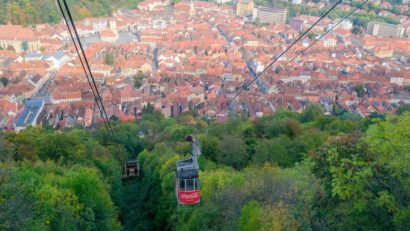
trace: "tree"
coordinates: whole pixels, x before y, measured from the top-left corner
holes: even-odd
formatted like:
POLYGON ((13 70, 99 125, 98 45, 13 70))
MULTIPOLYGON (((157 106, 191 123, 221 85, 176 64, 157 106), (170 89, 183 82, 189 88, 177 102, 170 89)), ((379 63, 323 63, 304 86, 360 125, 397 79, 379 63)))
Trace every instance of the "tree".
POLYGON ((361 29, 360 27, 356 26, 354 26, 352 30, 352 33, 358 35, 360 33, 361 29))
POLYGON ((293 119, 288 119, 287 121, 288 135, 293 138, 299 136, 302 132, 301 126, 300 126, 299 122, 293 119))
POLYGON ((317 121, 324 116, 322 112, 322 109, 320 105, 316 104, 311 104, 307 106, 307 108, 302 112, 301 121, 304 122, 308 122, 317 121))
POLYGON ((241 212, 239 224, 239 230, 242 231, 250 231, 259 230, 261 226, 261 222, 260 220, 263 212, 259 204, 259 203, 254 200, 252 200, 245 204, 246 205, 242 208, 241 212))
POLYGON ((313 33, 309 33, 308 36, 309 39, 315 39, 317 36, 317 34, 313 33))
POLYGON ((151 114, 151 115, 153 114, 155 110, 154 106, 152 106, 149 102, 147 105, 143 107, 142 112, 144 114, 151 114))
POLYGON ((8 84, 8 79, 4 77, 0 77, 0 82, 2 83, 3 87, 6 87, 8 84))
POLYGON ((318 192, 315 205, 319 215, 319 223, 325 222, 326 226, 341 230, 358 229, 366 230, 376 226, 383 230, 402 230, 409 225, 410 215, 410 204, 408 199, 410 195, 410 187, 405 183, 409 178, 410 165, 408 160, 410 147, 406 144, 410 143, 410 137, 406 135, 410 127, 410 114, 407 113, 399 117, 387 117, 385 121, 379 121, 369 127, 363 138, 360 134, 340 136, 332 139, 317 152, 312 153, 312 171, 321 181, 323 191, 318 192))
POLYGON ((104 62, 106 65, 110 65, 110 66, 114 65, 114 58, 113 54, 112 54, 108 52, 107 52, 104 57, 104 62))
POLYGON ((5 165, 0 163, 1 172, 0 173, 0 226, 1 230, 109 230, 118 230, 120 227, 117 218, 117 214, 104 181, 100 178, 95 169, 87 168, 79 166, 69 167, 63 167, 51 162, 28 162, 24 161, 16 165, 5 165))
POLYGON ((365 91, 365 89, 363 85, 357 85, 356 87, 355 85, 355 89, 354 87, 356 94, 357 92, 358 97, 364 97, 365 91))
POLYGON ((216 162, 216 158, 218 149, 217 149, 219 142, 220 142, 218 138, 211 136, 207 135, 203 135, 199 137, 202 143, 202 152, 203 156, 211 160, 216 162))
POLYGON ((280 166, 290 166, 298 160, 298 158, 289 154, 288 151, 292 144, 288 137, 284 136, 282 136, 272 139, 268 139, 260 140, 256 143, 255 148, 255 153, 253 157, 253 162, 257 163, 261 165, 265 163, 265 162, 269 162, 274 163, 280 166))
POLYGON ((399 115, 401 115, 405 113, 405 112, 409 112, 410 110, 410 104, 404 104, 400 106, 397 108, 396 114, 399 115))
POLYGON ((135 75, 133 76, 134 84, 135 88, 140 88, 142 84, 142 80, 144 79, 144 73, 140 71, 135 75))
POLYGON ((248 154, 246 151, 246 146, 241 137, 233 135, 225 135, 222 139, 218 146, 216 159, 218 163, 225 164, 230 166, 236 169, 241 169, 247 164, 248 160, 248 154))

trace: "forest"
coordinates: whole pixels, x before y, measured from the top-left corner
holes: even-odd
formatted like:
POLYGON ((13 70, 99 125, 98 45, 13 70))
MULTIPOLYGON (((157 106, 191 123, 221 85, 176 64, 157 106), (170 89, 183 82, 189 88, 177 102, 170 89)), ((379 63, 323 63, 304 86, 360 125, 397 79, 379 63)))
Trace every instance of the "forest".
POLYGON ((126 122, 111 121, 116 135, 112 141, 103 128, 90 130, 74 128, 61 132, 46 128, 28 128, 18 133, 10 132, 0 134, 0 230, 408 230, 410 223, 410 112, 400 111, 400 115, 374 116, 365 118, 342 112, 332 116, 324 115, 319 105, 311 105, 301 114, 281 109, 274 114, 253 121, 240 117, 232 117, 224 122, 210 121, 199 116, 194 112, 186 112, 176 118, 165 118, 148 104, 140 121, 126 122), (175 162, 189 156, 191 151, 190 143, 184 141, 184 137, 190 133, 202 141, 202 154, 199 160, 200 169, 201 203, 194 205, 178 205, 175 194, 175 162), (137 159, 141 168, 140 177, 122 179, 122 164, 129 159, 137 159))
MULTIPOLYGON (((44 0, 0 0, 0 24, 8 24, 6 23, 19 24, 29 26, 42 23, 47 23, 54 24, 60 22, 62 17, 58 10, 56 1, 44 0)), ((117 9, 125 7, 131 9, 135 9, 140 1, 138 0, 117 0, 113 1, 105 0, 94 1, 86 0, 67 0, 67 3, 70 7, 70 9, 73 13, 74 19, 82 19, 87 17, 104 16, 110 16, 117 9)))
MULTIPOLYGON (((361 12, 355 12, 348 18, 352 21, 354 28, 353 32, 356 33, 366 28, 368 23, 372 21, 377 21, 389 23, 394 24, 398 24, 398 21, 391 17, 378 15, 378 13, 383 10, 375 4, 369 2, 363 6, 363 10, 367 13, 361 12)), ((288 9, 288 19, 290 19, 300 15, 304 15, 321 16, 327 11, 329 7, 319 8, 314 7, 310 7, 304 4, 298 5, 285 1, 259 0, 254 0, 255 4, 269 7, 284 8, 288 9)), ((327 17, 332 20, 344 17, 349 14, 349 11, 338 9, 340 8, 335 8, 327 17)), ((400 3, 396 1, 388 1, 393 5, 392 13, 400 16, 400 3)), ((358 7, 363 1, 357 1, 353 0, 355 1, 351 1, 351 7, 358 7)), ((330 4, 333 4, 337 1, 331 0, 333 1, 329 1, 330 4)), ((312 2, 321 2, 316 0, 315 0, 312 2)))
MULTIPOLYGON (((0 0, 0 14, 0 24, 5 24, 10 23, 15 24, 19 24, 27 26, 32 26, 36 24, 45 23, 55 24, 61 21, 61 16, 55 1, 43 0, 0 0)), ((140 0, 118 0, 114 1, 104 0, 97 1, 77 0, 66 0, 73 14, 74 19, 79 20, 87 17, 110 16, 117 9, 121 8, 136 9, 140 0)), ((288 18, 292 18, 298 15, 304 14, 309 15, 320 16, 326 11, 326 7, 322 9, 314 8, 303 5, 295 5, 287 2, 267 0, 255 0, 255 4, 272 7, 288 8, 288 18)), ((364 8, 369 14, 356 13, 351 16, 354 26, 359 27, 366 27, 370 21, 383 21, 387 23, 392 23, 397 24, 398 22, 389 17, 376 15, 382 10, 374 4, 366 4, 364 8)), ((349 13, 343 10, 335 9, 329 16, 330 19, 340 18, 349 13)), ((394 5, 393 12, 399 15, 398 2, 390 1, 394 5)), ((357 1, 353 1, 351 6, 356 6, 361 3, 357 1)))

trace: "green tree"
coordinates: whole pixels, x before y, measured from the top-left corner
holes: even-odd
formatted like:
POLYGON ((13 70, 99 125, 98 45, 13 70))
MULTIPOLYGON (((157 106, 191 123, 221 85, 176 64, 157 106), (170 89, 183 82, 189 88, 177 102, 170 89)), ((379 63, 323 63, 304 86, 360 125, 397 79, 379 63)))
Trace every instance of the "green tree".
POLYGON ((142 112, 144 114, 151 114, 151 115, 153 114, 155 110, 154 106, 152 106, 149 102, 147 105, 143 107, 142 112))
POLYGON ((397 109, 396 113, 397 115, 401 115, 405 113, 405 112, 409 112, 410 110, 410 104, 402 104, 404 105, 400 105, 397 109))
POLYGON ((133 76, 134 84, 135 88, 140 88, 142 84, 142 80, 144 79, 144 73, 140 71, 135 75, 133 76))
POLYGON ((202 143, 202 152, 203 156, 215 162, 216 162, 216 158, 218 150, 217 148, 220 142, 218 138, 212 136, 206 135, 202 135, 201 134, 200 139, 202 143))
POLYGON ((242 138, 238 136, 226 135, 222 139, 217 148, 217 153, 216 158, 217 162, 223 164, 228 165, 236 169, 240 169, 246 166, 248 159, 248 154, 246 150, 246 146, 242 138))
POLYGON ((262 214, 263 211, 257 201, 252 200, 245 204, 246 205, 242 208, 241 212, 239 224, 239 230, 244 231, 249 231, 260 230, 261 226, 261 221, 260 221, 262 214))
POLYGON ((365 93, 365 89, 363 85, 357 85, 356 87, 355 85, 355 89, 354 87, 356 94, 357 92, 358 97, 364 97, 365 93))
POLYGON ((324 116, 322 112, 322 109, 320 105, 316 104, 311 104, 307 106, 307 108, 302 112, 301 121, 304 122, 308 122, 317 121, 324 116))
POLYGON ((4 77, 0 77, 0 81, 4 88, 5 87, 8 85, 8 79, 4 77))
POLYGON ((113 54, 112 54, 108 52, 107 52, 104 57, 104 62, 106 65, 110 65, 110 66, 114 65, 114 58, 113 54))
POLYGON ((266 162, 270 162, 275 163, 281 166, 288 165, 293 161, 289 159, 286 148, 289 143, 289 139, 283 136, 282 137, 271 139, 259 140, 255 147, 255 153, 253 157, 253 162, 260 164, 264 164, 266 162))
POLYGON ((406 198, 410 195, 410 187, 405 183, 409 178, 410 165, 408 159, 410 150, 408 145, 410 141, 407 135, 410 124, 410 115, 407 113, 399 117, 387 117, 385 121, 379 121, 370 126, 364 137, 353 135, 345 135, 331 140, 317 152, 312 153, 313 165, 313 172, 321 181, 323 191, 317 193, 316 204, 320 219, 319 223, 325 221, 327 227, 332 227, 336 229, 371 229, 376 226, 383 230, 403 230, 410 223, 409 202, 406 198))

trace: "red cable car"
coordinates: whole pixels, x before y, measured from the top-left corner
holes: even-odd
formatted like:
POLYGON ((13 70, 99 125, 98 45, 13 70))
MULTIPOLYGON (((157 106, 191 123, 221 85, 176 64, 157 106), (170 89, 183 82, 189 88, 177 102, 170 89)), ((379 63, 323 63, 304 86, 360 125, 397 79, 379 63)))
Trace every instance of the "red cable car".
POLYGON ((198 156, 201 155, 201 143, 197 140, 191 136, 187 136, 186 140, 192 142, 192 157, 188 159, 182 160, 176 162, 176 193, 177 199, 179 204, 195 204, 200 202, 200 189, 198 171, 199 173, 199 167, 197 161, 198 156))

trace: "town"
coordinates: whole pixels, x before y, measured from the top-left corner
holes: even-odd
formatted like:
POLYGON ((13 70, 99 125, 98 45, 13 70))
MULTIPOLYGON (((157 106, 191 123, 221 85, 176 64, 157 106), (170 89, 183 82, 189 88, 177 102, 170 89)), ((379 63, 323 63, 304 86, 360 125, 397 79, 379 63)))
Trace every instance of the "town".
MULTIPOLYGON (((365 117, 374 114, 394 113, 400 105, 410 104, 410 34, 409 1, 403 1, 399 8, 402 12, 395 12, 389 2, 376 0, 369 2, 381 9, 377 16, 392 18, 396 24, 375 20, 362 27, 355 20, 327 17, 315 26, 312 31, 262 74, 254 84, 249 84, 282 52, 320 17, 307 14, 293 15, 288 8, 275 8, 259 5, 251 0, 240 0, 234 3, 223 0, 214 2, 182 1, 171 6, 170 2, 158 0, 143 0, 134 11, 124 8, 118 10, 110 17, 87 18, 75 22, 109 119, 124 121, 138 120, 146 109, 151 107, 161 112, 166 117, 176 117, 185 111, 194 110, 201 116, 209 119, 222 121, 234 114, 253 119, 272 113, 281 108, 301 112, 308 104, 320 104, 326 113, 331 114, 347 111, 365 117), (335 28, 318 41, 319 36, 329 30, 335 24, 335 28)), ((90 127, 103 120, 65 24, 62 20, 58 25, 38 24, 33 27, 24 27, 20 25, 0 25, 0 129, 17 131, 28 126, 49 126, 60 129, 77 126, 90 127)), ((327 1, 307 2, 293 0, 292 5, 302 5, 316 9, 325 9, 331 6, 327 1)), ((343 2, 337 9, 347 13, 354 8, 353 3, 343 2)))

